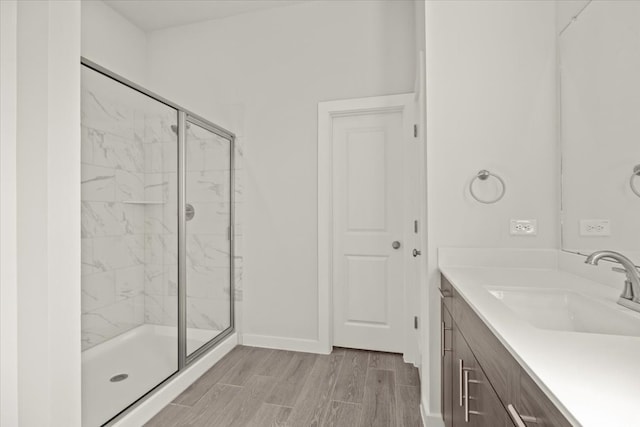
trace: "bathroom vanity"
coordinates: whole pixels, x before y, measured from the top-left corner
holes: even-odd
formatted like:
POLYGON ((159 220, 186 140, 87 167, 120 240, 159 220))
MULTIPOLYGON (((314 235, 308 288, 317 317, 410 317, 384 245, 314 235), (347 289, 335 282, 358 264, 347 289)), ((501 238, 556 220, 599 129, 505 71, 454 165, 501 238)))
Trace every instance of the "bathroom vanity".
POLYGON ((459 291, 443 275, 441 283, 441 345, 442 367, 442 411, 446 426, 485 426, 490 427, 515 426, 520 427, 530 425, 556 427, 572 426, 570 423, 540 389, 509 352, 462 298, 459 291))
POLYGON ((616 303, 624 286, 624 274, 612 271, 613 263, 591 266, 584 263, 584 257, 555 250, 515 250, 445 249, 439 249, 440 286, 440 350, 442 374, 442 412, 446 427, 482 426, 493 427, 640 426, 640 416, 634 411, 640 391, 640 365, 637 361, 640 350, 640 314, 616 303))

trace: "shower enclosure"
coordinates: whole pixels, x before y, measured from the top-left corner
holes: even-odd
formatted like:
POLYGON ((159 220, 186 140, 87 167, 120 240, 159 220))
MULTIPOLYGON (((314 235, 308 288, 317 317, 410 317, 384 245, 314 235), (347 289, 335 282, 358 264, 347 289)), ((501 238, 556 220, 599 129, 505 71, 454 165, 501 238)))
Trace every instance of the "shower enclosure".
POLYGON ((82 184, 82 363, 83 425, 91 427, 108 423, 232 332, 234 328, 234 232, 234 138, 233 134, 122 78, 83 58, 82 63, 82 184))

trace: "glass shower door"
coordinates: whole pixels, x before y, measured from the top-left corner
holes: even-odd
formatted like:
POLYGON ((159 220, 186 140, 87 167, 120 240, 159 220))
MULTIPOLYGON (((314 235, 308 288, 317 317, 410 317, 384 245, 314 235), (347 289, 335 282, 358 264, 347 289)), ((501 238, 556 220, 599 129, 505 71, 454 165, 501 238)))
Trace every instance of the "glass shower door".
POLYGON ((95 427, 104 424, 178 371, 177 234, 178 224, 177 199, 178 110, 116 80, 104 73, 83 65, 81 95, 81 189, 82 309, 82 426, 95 427))
POLYGON ((233 326, 232 293, 233 262, 232 253, 232 161, 232 141, 216 133, 214 128, 187 115, 185 138, 185 167, 186 171, 184 192, 185 198, 185 293, 186 349, 187 358, 197 355, 198 351, 233 326))

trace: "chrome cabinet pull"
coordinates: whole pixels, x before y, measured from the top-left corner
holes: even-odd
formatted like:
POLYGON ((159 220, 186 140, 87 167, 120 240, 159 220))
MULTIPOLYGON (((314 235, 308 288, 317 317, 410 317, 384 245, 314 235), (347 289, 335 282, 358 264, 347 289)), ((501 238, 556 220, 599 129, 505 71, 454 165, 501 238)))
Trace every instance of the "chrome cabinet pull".
POLYGON ((469 421, 470 415, 482 415, 482 413, 478 411, 472 410, 469 409, 469 402, 471 398, 469 394, 469 384, 471 383, 480 384, 480 381, 476 380, 469 379, 469 372, 472 369, 466 369, 464 372, 464 414, 465 422, 468 423, 469 421))
POLYGON ((443 290, 442 288, 438 288, 439 291, 442 298, 450 297, 451 296, 447 290, 443 290))
POLYGON ((469 421, 469 398, 468 389, 469 373, 468 371, 464 371, 464 419, 467 424, 469 421))
POLYGON ((464 361, 461 359, 459 359, 459 406, 463 406, 464 404, 463 390, 464 382, 463 378, 465 373, 471 370, 470 368, 465 368, 464 365, 464 361))
POLYGON ((532 416, 520 415, 512 404, 508 404, 507 408, 510 416, 516 425, 518 427, 527 427, 526 423, 537 423, 537 418, 532 416))
POLYGON ((443 357, 445 356, 445 352, 449 351, 453 351, 452 350, 451 348, 445 348, 445 331, 449 331, 453 329, 451 328, 446 326, 444 321, 442 321, 441 324, 441 356, 443 357))
POLYGON ((463 406, 463 374, 464 368, 463 363, 464 363, 462 359, 459 359, 459 406, 463 406))

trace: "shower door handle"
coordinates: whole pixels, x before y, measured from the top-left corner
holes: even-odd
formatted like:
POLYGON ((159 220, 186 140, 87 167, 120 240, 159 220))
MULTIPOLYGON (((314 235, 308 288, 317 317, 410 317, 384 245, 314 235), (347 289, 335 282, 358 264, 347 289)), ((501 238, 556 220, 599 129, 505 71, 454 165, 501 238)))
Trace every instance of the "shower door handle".
POLYGON ((186 204, 185 211, 185 217, 186 221, 189 221, 193 219, 195 215, 195 210, 192 204, 186 204))

